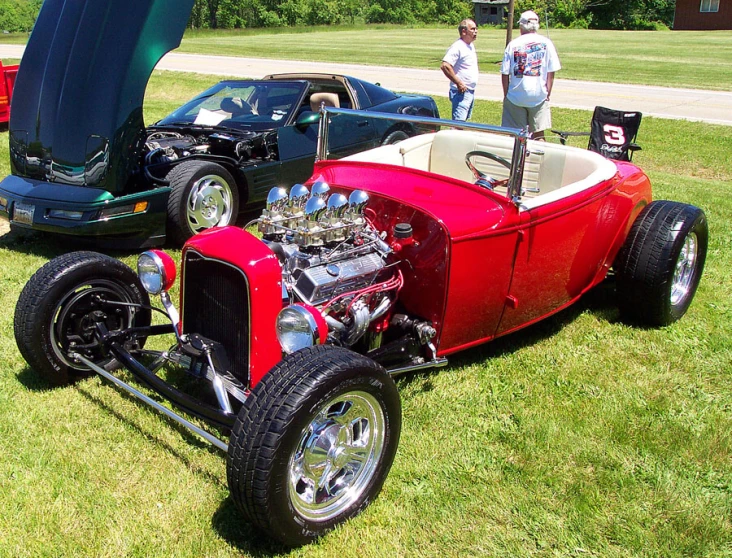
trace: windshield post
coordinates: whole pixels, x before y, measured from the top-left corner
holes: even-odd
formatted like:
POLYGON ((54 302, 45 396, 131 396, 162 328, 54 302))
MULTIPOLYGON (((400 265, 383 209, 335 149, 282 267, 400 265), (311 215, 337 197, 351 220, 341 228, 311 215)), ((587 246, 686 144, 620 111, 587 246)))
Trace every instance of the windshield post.
POLYGON ((508 186, 508 196, 516 205, 520 205, 522 192, 521 188, 523 177, 524 167, 527 150, 527 143, 529 135, 528 129, 523 130, 515 137, 512 158, 512 166, 508 186))
POLYGON ((324 103, 320 106, 320 115, 316 153, 316 161, 325 160, 327 159, 329 154, 328 149, 328 128, 330 123, 330 119, 324 103))
POLYGON ((513 139, 512 157, 508 180, 507 198, 520 207, 522 194, 522 183, 526 158, 528 154, 528 140, 530 136, 528 129, 509 128, 492 125, 432 118, 424 116, 389 113, 370 112, 359 110, 337 108, 321 105, 316 157, 316 161, 325 160, 329 157, 329 136, 330 118, 335 117, 342 117, 361 118, 369 121, 378 120, 386 120, 391 123, 403 122, 416 127, 417 133, 437 133, 444 128, 495 134, 513 139))

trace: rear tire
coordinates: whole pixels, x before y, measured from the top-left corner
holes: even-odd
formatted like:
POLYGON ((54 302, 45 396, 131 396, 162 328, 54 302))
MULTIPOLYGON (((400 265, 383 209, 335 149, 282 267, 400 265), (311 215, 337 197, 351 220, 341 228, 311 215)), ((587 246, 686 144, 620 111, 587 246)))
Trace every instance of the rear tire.
POLYGON ((634 223, 615 263, 618 301, 621 317, 624 321, 650 326, 663 326, 673 323, 684 315, 692 301, 703 271, 708 243, 708 226, 704 212, 697 207, 670 201, 655 201, 645 207, 634 223))
MULTIPOLYGON (((131 307, 120 308, 118 312, 111 312, 99 305, 99 301, 110 300, 149 307, 149 298, 136 275, 128 266, 113 258, 94 252, 73 252, 53 259, 38 270, 24 287, 15 308, 14 323, 15 340, 22 356, 31 367, 54 385, 64 385, 89 372, 87 368, 68 357, 71 342, 87 347, 78 351, 108 371, 119 364, 95 341, 93 321, 90 317, 92 312, 105 311, 105 324, 110 332, 134 326, 146 326, 150 324, 151 310, 131 307)), ((140 340, 129 348, 141 348, 145 340, 140 340)))
POLYGON ((230 225, 236 222, 239 205, 239 194, 237 184, 229 172, 219 164, 197 160, 184 162, 174 167, 166 176, 171 188, 167 209, 168 220, 167 225, 167 235, 179 246, 196 234, 212 227, 230 225))
POLYGON ((399 395, 392 379, 380 365, 361 355, 335 346, 314 346, 288 355, 256 385, 242 407, 231 434, 227 463, 227 478, 232 497, 238 508, 249 521, 286 545, 298 546, 311 541, 364 510, 379 492, 390 469, 398 446, 401 424, 401 409, 399 395))

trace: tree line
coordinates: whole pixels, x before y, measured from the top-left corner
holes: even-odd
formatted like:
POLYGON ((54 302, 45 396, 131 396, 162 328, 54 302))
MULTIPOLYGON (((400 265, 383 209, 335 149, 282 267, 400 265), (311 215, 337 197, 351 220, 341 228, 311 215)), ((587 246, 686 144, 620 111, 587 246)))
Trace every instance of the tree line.
POLYGON ((516 0, 516 13, 529 9, 535 10, 543 20, 546 14, 552 27, 609 29, 622 30, 649 30, 672 26, 674 17, 676 0, 516 0))
POLYGON ((472 2, 464 0, 265 0, 196 0, 191 16, 190 25, 195 28, 234 28, 325 25, 363 23, 386 23, 403 24, 426 23, 454 23, 472 15, 472 2))
MULTIPOLYGON (((470 0, 195 0, 188 27, 199 29, 203 28, 218 29, 351 24, 443 24, 456 25, 460 20, 473 16, 473 4, 470 0)), ((530 9, 536 10, 544 22, 546 16, 551 27, 614 29, 652 29, 672 24, 676 0, 515 0, 515 14, 530 9)), ((31 30, 43 0, 0 0, 0 31, 21 32, 31 30)))
POLYGON ((44 0, 0 0, 0 32, 4 31, 15 32, 26 32, 31 30, 41 6, 44 0))
MULTIPOLYGON (((194 28, 234 28, 327 25, 355 23, 378 24, 384 23, 401 24, 454 24, 473 15, 473 4, 470 0, 225 0, 196 0, 189 24, 194 28)), ((553 27, 644 30, 663 26, 670 27, 673 21, 675 0, 515 0, 515 14, 530 9, 535 11, 553 27)))

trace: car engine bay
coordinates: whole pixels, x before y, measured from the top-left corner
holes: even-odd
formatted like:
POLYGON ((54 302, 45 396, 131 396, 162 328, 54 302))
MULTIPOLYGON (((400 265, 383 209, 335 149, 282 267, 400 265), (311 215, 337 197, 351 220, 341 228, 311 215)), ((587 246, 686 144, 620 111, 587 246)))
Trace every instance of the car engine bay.
POLYGON ((390 235, 375 228, 365 209, 370 199, 366 192, 356 189, 347 197, 340 193, 332 193, 326 182, 314 182, 311 190, 300 184, 293 186, 289 193, 283 188, 271 189, 267 206, 258 222, 265 244, 278 256, 282 270, 283 285, 290 305, 303 305, 322 315, 328 327, 327 343, 350 347, 362 340, 366 343, 365 350, 377 350, 382 344, 382 334, 395 325, 406 326, 422 346, 428 344, 436 332, 429 322, 421 322, 395 312, 399 292, 404 283, 397 253, 404 246, 415 242, 409 223, 398 223, 390 235))
POLYGON ((239 165, 266 160, 276 160, 278 156, 276 145, 276 131, 259 132, 249 131, 235 131, 228 128, 217 130, 216 127, 187 125, 182 132, 153 128, 146 139, 144 153, 145 168, 154 174, 153 169, 162 166, 168 167, 181 159, 198 156, 205 157, 224 157, 239 165))

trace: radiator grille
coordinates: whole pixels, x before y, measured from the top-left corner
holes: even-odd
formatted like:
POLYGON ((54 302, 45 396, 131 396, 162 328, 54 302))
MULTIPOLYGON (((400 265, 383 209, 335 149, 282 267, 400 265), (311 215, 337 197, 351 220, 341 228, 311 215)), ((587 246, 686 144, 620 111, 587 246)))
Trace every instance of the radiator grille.
POLYGON ((186 254, 184 266, 182 317, 184 333, 197 333, 207 338, 222 343, 225 348, 231 364, 231 372, 246 385, 249 385, 250 322, 249 289, 246 277, 241 270, 223 262, 206 258, 189 249, 186 254))

